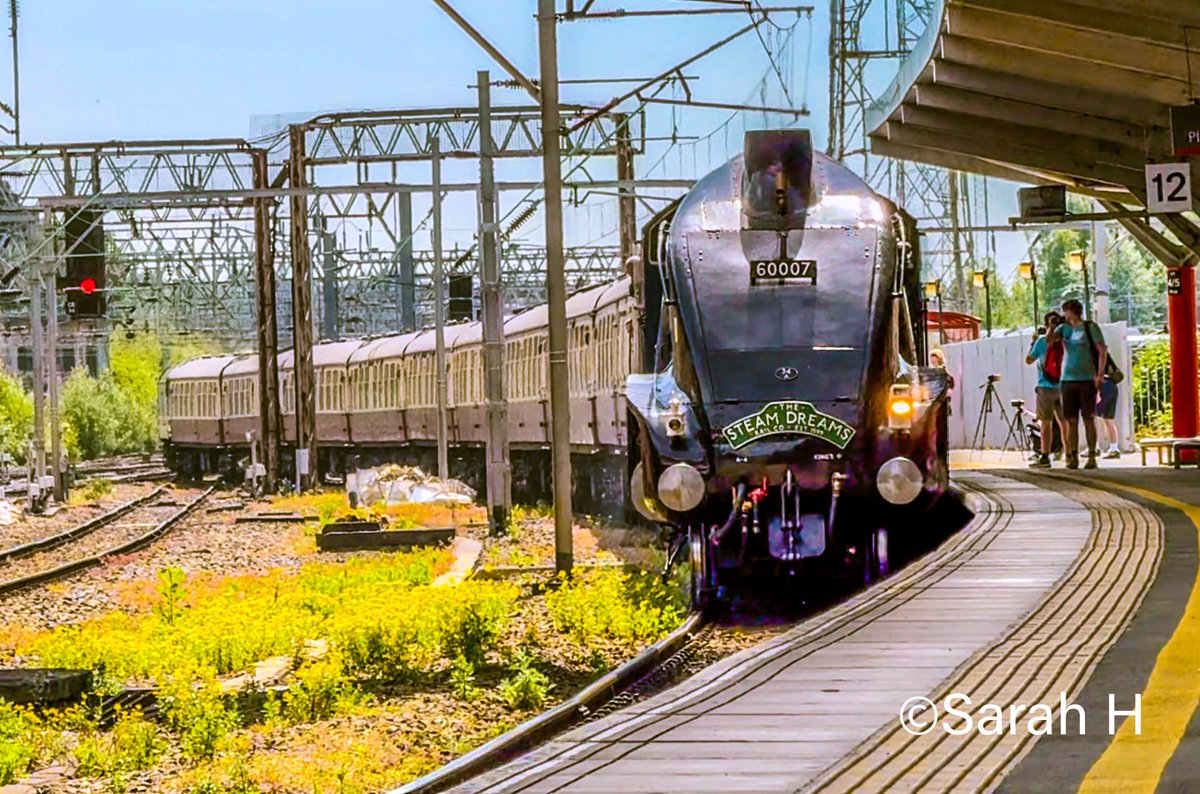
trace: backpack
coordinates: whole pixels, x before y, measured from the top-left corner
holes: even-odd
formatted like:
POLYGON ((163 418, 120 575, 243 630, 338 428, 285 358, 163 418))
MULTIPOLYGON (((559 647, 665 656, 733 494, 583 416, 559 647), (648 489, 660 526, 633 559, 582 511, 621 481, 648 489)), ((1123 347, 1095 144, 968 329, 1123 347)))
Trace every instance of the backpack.
MULTIPOLYGON (((1104 375, 1110 379, 1114 384, 1119 384, 1124 378, 1124 374, 1120 369, 1114 360, 1111 352, 1107 357, 1104 375)), ((1084 327, 1092 354, 1094 367, 1098 367, 1099 359, 1099 352, 1091 332, 1092 321, 1089 320, 1084 322, 1084 327)))
POLYGON ((1061 379, 1065 350, 1064 343, 1060 340, 1052 344, 1048 344, 1042 369, 1042 375, 1047 382, 1058 385, 1061 379))

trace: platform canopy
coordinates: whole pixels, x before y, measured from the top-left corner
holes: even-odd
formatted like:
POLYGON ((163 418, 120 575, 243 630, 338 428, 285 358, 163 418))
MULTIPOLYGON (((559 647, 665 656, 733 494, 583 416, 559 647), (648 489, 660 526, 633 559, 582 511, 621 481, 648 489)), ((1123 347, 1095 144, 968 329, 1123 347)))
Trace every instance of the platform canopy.
MULTIPOLYGON (((1110 212, 1145 206, 1145 164, 1183 159, 1172 155, 1168 108, 1188 104, 1200 89, 1200 3, 1195 0, 934 0, 930 25, 881 99, 868 109, 866 120, 872 152, 1032 184, 1066 184, 1071 190, 1098 198, 1110 212), (1189 77, 1188 44, 1192 51, 1189 77)), ((1200 253, 1200 227, 1184 215, 1165 215, 1158 218, 1170 234, 1144 220, 1122 223, 1166 265, 1192 264, 1200 253)))

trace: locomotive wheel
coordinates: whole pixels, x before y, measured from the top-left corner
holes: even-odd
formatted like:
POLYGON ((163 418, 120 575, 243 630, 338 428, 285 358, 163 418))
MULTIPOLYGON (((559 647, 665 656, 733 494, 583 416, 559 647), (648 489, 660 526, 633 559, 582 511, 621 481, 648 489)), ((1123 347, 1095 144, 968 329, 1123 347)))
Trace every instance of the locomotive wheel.
POLYGON ((864 583, 869 584, 880 580, 888 576, 891 571, 889 552, 889 533, 887 528, 878 528, 868 533, 866 544, 864 583))

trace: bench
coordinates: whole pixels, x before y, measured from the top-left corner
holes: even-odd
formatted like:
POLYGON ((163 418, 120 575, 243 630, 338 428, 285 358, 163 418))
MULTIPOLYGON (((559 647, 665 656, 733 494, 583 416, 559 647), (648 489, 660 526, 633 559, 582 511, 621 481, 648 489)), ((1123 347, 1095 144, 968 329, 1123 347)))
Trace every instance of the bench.
MULTIPOLYGON (((1182 462, 1180 452, 1184 450, 1195 450, 1200 451, 1200 438, 1194 438, 1190 439, 1179 439, 1173 445, 1173 464, 1175 469, 1180 469, 1182 462)), ((1194 464, 1200 467, 1200 454, 1196 454, 1192 460, 1186 462, 1190 465, 1194 464)))
MULTIPOLYGON (((1159 465, 1172 465, 1176 468, 1180 468, 1181 462, 1178 452, 1187 449, 1200 450, 1200 437, 1188 438, 1181 438, 1169 437, 1167 438, 1145 438, 1138 441, 1142 465, 1145 466, 1147 453, 1152 449, 1157 451, 1159 465), (1164 450, 1167 454, 1164 461, 1164 450)), ((1200 463, 1200 455, 1197 462, 1200 463)))

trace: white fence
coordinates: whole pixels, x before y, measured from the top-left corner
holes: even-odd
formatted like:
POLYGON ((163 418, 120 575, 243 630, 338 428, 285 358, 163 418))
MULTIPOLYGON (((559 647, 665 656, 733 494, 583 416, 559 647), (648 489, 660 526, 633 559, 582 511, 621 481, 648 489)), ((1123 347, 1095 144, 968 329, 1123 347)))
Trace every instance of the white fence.
MULTIPOLYGON (((946 345, 947 369, 953 376, 956 384, 951 400, 950 447, 961 449, 971 448, 978 425, 988 375, 997 374, 1001 376, 995 385, 1000 402, 1011 421, 1015 412, 1010 402, 1014 399, 1025 399, 1025 409, 1031 413, 1022 422, 1032 421, 1036 406, 1035 390, 1037 379, 1036 365, 1024 364, 1031 344, 1030 336, 1007 336, 946 345)), ((1116 418, 1122 451, 1133 451, 1131 372, 1131 359, 1126 323, 1102 324, 1104 337, 1126 378, 1119 386, 1116 418)), ((1009 430, 997 404, 987 418, 986 429, 979 446, 983 448, 999 449, 1004 443, 1009 430)), ((1082 445, 1084 436, 1081 428, 1080 439, 1082 445)))

